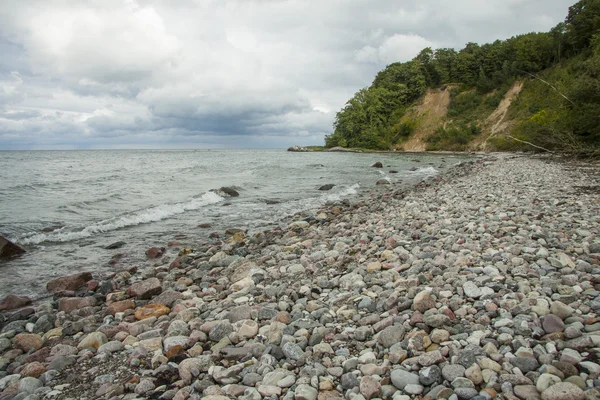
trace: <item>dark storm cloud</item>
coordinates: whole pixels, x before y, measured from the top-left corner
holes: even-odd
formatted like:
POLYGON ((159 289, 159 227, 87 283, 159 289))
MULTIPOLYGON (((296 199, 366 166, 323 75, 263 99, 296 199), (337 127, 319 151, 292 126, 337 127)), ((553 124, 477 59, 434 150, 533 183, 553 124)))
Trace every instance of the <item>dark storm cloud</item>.
POLYGON ((563 19, 572 0, 425 0, 417 2, 404 0, 339 0, 323 1, 277 0, 215 0, 170 2, 154 0, 59 1, 30 0, 0 3, 0 144, 0 148, 111 147, 236 146, 286 146, 292 144, 319 144, 330 131, 335 114, 352 94, 371 82, 376 72, 390 62, 411 60, 424 46, 461 48, 467 41, 487 42, 531 31, 546 31, 563 19))

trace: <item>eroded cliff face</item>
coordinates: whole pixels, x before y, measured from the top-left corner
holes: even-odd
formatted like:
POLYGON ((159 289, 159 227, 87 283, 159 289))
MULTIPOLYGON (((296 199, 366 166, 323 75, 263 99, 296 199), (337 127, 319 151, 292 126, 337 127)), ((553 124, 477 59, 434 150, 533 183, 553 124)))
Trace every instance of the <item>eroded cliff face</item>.
MULTIPOLYGON (((406 142, 402 143, 399 147, 406 152, 419 152, 426 151, 426 139, 436 131, 440 126, 444 126, 449 122, 447 114, 451 99, 450 91, 453 86, 449 86, 439 89, 429 89, 420 102, 409 109, 403 119, 407 121, 413 121, 415 125, 414 131, 406 142)), ((524 81, 517 81, 506 93, 495 110, 490 114, 474 122, 482 128, 482 133, 469 143, 469 149, 475 151, 491 151, 488 141, 491 137, 507 135, 513 123, 508 117, 508 111, 510 106, 523 90, 524 81)))
POLYGON ((409 140, 402 144, 402 150, 410 152, 420 152, 426 150, 426 144, 425 139, 434 132, 439 126, 443 124, 447 113, 450 102, 450 87, 445 87, 440 89, 429 89, 423 98, 423 100, 409 110, 404 118, 413 120, 417 123, 414 131, 409 140))
POLYGON ((524 81, 517 81, 506 94, 496 109, 483 123, 483 131, 481 136, 475 139, 472 143, 474 150, 489 150, 488 139, 495 136, 508 134, 507 133, 512 123, 512 121, 507 118, 508 111, 511 104, 516 99, 523 89, 524 81))

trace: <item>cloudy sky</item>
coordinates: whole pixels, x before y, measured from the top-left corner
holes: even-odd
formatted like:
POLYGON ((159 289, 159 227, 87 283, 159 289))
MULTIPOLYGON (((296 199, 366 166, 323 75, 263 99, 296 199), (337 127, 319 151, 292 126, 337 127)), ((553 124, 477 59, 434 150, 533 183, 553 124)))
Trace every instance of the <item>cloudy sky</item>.
POLYGON ((392 62, 411 60, 424 46, 461 48, 469 41, 483 43, 533 31, 547 31, 563 19, 574 0, 169 0, 21 0, 0 2, 0 149, 255 147, 284 147, 295 144, 322 144, 324 135, 330 133, 334 115, 354 92, 370 84, 376 72, 392 62))

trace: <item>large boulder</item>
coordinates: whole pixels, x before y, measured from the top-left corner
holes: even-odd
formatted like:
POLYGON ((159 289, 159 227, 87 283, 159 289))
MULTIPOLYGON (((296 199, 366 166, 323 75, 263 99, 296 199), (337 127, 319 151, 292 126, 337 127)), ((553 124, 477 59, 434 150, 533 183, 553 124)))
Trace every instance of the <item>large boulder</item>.
POLYGON ((30 298, 25 296, 8 295, 0 301, 0 311, 17 309, 31 304, 32 300, 30 298))
POLYGON ((383 168, 383 166, 381 162, 376 162, 371 166, 374 168, 383 168))
POLYGON ((86 285, 92 278, 92 274, 89 272, 82 272, 76 274, 65 276, 49 281, 46 286, 47 292, 54 293, 62 291, 74 291, 86 285))
POLYGON ((4 237, 0 235, 0 258, 8 258, 25 253, 26 252, 23 248, 4 237))

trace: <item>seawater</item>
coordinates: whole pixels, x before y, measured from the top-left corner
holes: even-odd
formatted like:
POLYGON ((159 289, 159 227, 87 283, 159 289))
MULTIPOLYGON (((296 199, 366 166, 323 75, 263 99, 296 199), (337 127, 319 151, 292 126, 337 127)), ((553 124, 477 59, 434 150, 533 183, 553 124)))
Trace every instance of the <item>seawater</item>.
POLYGON ((461 156, 424 154, 318 153, 294 153, 283 150, 227 150, 7 151, 0 152, 0 233, 24 247, 28 252, 20 257, 0 262, 0 297, 9 293, 42 297, 45 293, 45 283, 52 278, 80 271, 110 271, 117 268, 107 264, 116 252, 127 254, 120 264, 143 265, 147 247, 162 246, 178 237, 185 243, 206 241, 209 233, 231 227, 246 228, 252 232, 277 226, 287 216, 299 211, 315 209, 328 202, 355 197, 373 188, 378 179, 388 179, 394 185, 411 186, 465 159, 461 156), (211 190, 224 186, 233 187, 240 193, 240 197, 227 197, 211 190), (125 245, 116 251, 103 248, 116 241, 125 241, 125 245), (318 191, 319 187, 326 184, 336 184, 330 191, 318 191), (383 162, 384 169, 370 168, 377 161, 383 162), (199 229, 200 223, 211 223, 211 229, 199 229), (267 204, 266 200, 276 200, 278 204, 267 204))

